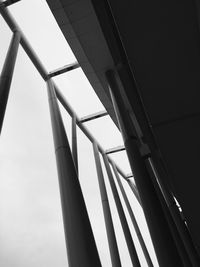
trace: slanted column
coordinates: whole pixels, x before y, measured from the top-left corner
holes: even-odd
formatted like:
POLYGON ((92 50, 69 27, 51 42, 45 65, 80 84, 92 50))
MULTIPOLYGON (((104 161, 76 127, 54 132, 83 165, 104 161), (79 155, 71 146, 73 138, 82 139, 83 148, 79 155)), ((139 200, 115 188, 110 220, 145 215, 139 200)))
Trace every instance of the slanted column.
POLYGON ((12 79, 18 50, 19 45, 20 41, 21 35, 19 31, 15 31, 13 34, 8 51, 6 57, 2 70, 0 78, 0 132, 1 132, 3 124, 4 117, 6 109, 12 79))
POLYGON ((138 141, 135 137, 135 129, 133 123, 126 106, 123 100, 120 90, 124 90, 119 80, 117 75, 114 71, 110 70, 106 74, 108 82, 110 88, 110 92, 115 112, 121 131, 130 164, 132 171, 141 200, 143 209, 152 239, 155 250, 160 266, 164 267, 175 266, 183 266, 183 264, 173 239, 160 202, 146 167, 144 160, 141 155, 139 148, 138 141))
POLYGON ((131 234, 122 205, 120 199, 114 180, 111 169, 109 164, 108 159, 106 154, 104 154, 103 157, 104 162, 107 173, 111 188, 112 192, 114 198, 118 213, 121 224, 128 249, 131 260, 134 267, 141 267, 138 257, 134 244, 131 234))
POLYGON ((135 185, 133 183, 131 178, 129 178, 126 180, 129 186, 137 199, 140 205, 142 206, 141 200, 138 192, 136 189, 135 185))
POLYGON ((166 216, 167 221, 173 235, 174 240, 185 267, 192 266, 196 267, 200 266, 199 257, 189 234, 186 230, 187 228, 185 224, 181 218, 178 208, 174 199, 171 193, 167 189, 159 177, 161 173, 164 175, 160 168, 160 173, 159 175, 152 159, 148 158, 146 161, 147 168, 148 168, 151 175, 153 175, 153 179, 155 188, 157 188, 157 192, 159 192, 159 198, 164 211, 166 216), (158 182, 155 181, 160 181, 158 182))
POLYGON ((101 198, 104 216, 105 223, 108 241, 111 259, 112 265, 114 267, 121 267, 121 265, 118 248, 115 233, 112 219, 111 214, 110 207, 107 194, 104 178, 98 149, 96 142, 94 142, 93 145, 94 155, 96 166, 97 174, 99 185, 101 198))
POLYGON ((101 265, 95 242, 84 200, 73 159, 61 116, 54 88, 53 82, 49 79, 47 83, 51 120, 55 150, 57 166, 59 182, 61 199, 63 217, 65 234, 69 266, 72 267, 100 267, 101 265))
POLYGON ((124 189, 118 173, 116 167, 113 163, 111 163, 115 176, 119 186, 121 192, 125 203, 128 211, 134 228, 138 238, 141 247, 147 263, 149 267, 153 267, 153 264, 147 249, 141 233, 135 217, 129 202, 128 198, 124 189))
POLYGON ((77 133, 76 118, 74 114, 72 117, 72 154, 75 166, 76 166, 77 173, 78 175, 78 160, 77 145, 77 133))

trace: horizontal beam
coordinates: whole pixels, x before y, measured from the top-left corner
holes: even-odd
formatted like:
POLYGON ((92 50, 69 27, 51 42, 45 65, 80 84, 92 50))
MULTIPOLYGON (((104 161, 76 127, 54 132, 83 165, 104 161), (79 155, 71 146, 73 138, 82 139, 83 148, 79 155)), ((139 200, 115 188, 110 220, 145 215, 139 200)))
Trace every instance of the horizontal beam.
POLYGON ((20 1, 21 0, 6 0, 8 1, 4 1, 0 3, 0 7, 7 7, 11 5, 20 1))
MULTIPOLYGON (((24 50, 40 74, 42 78, 46 81, 49 77, 48 78, 48 73, 47 71, 38 57, 34 51, 31 45, 25 36, 15 20, 7 8, 0 8, 0 13, 10 28, 13 32, 18 31, 21 33, 21 42, 20 42, 24 50)), ((58 99, 70 116, 75 118, 78 126, 87 137, 92 143, 96 142, 98 147, 99 151, 102 155, 105 154, 105 151, 88 130, 80 121, 80 120, 75 112, 71 106, 64 97, 60 91, 55 83, 53 82, 58 99)), ((108 159, 111 164, 113 162, 116 166, 117 170, 122 177, 127 181, 126 176, 119 166, 116 165, 112 159, 108 156, 108 159)))
POLYGON ((125 149, 125 147, 123 146, 117 146, 119 147, 112 148, 105 151, 106 154, 110 154, 122 151, 126 150, 125 149))
POLYGON ((54 77, 61 74, 65 73, 80 67, 79 63, 77 62, 70 64, 55 70, 49 73, 49 78, 54 77))
MULTIPOLYGON (((79 118, 71 106, 65 98, 57 86, 57 85, 54 84, 57 97, 60 102, 64 108, 69 114, 70 116, 74 116, 76 119, 77 124, 78 126, 87 137, 92 143, 96 142, 98 147, 99 151, 102 155, 106 153, 105 152, 101 145, 98 142, 85 126, 81 123, 79 118)), ((117 166, 117 169, 121 176, 125 179, 126 179, 126 176, 122 170, 117 166)), ((113 162, 113 161, 109 156, 108 158, 110 163, 113 162)))
POLYGON ((133 177, 133 174, 131 173, 129 174, 127 174, 126 177, 128 179, 133 177))
POLYGON ((105 111, 102 111, 89 115, 82 118, 80 120, 81 123, 87 122, 101 117, 108 115, 108 113, 105 109, 105 111))
MULTIPOLYGON (((75 112, 65 98, 57 87, 58 86, 54 85, 55 87, 56 94, 58 99, 62 105, 69 114, 70 116, 74 116, 76 119, 77 125, 92 143, 96 142, 97 145, 100 153, 103 155, 106 154, 103 148, 102 147, 88 130, 80 121, 78 117, 75 112)), ((124 173, 118 165, 107 155, 108 160, 110 163, 115 165, 118 172, 121 176, 121 177, 127 181, 133 192, 139 204, 141 205, 141 203, 138 191, 136 187, 129 178, 128 180, 126 176, 124 173)))

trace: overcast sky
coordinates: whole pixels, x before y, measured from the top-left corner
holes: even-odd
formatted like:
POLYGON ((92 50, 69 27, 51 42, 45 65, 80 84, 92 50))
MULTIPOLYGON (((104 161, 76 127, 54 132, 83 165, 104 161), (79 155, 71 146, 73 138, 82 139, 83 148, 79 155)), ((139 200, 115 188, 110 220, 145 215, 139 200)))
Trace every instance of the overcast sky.
MULTIPOLYGON (((67 261, 58 184, 56 167, 45 81, 41 78, 25 53, 20 46, 17 60, 6 113, 0 141, 0 267, 67 267, 67 261)), ((48 71, 61 67, 76 60, 58 28, 54 19, 44 0, 24 0, 9 8, 48 71)), ((98 249, 103 267, 111 267, 106 236, 100 197, 94 162, 92 147, 90 143, 82 133, 78 130, 78 138, 80 181, 88 210, 98 249)), ((77 69, 70 73, 61 75, 55 79, 61 90, 80 117, 99 111, 104 109, 81 70, 77 69)), ((108 149, 123 144, 119 132, 109 117, 105 117, 86 124, 87 126, 104 148, 108 149)), ((107 189, 109 193, 113 217, 122 263, 124 267, 132 266, 106 175, 105 174, 107 189)), ((128 186, 123 182, 126 191, 136 215, 143 235, 146 241, 156 267, 158 266, 141 209, 128 186)), ((12 33, 2 18, 0 16, 0 38, 1 42, 0 57, 0 70, 3 64, 12 33)), ((121 152, 113 157, 126 174, 130 173, 130 169, 125 152, 121 152)), ((60 107, 69 141, 71 137, 71 121, 69 115, 60 107)), ((132 233, 138 251, 142 266, 147 266, 143 256, 126 210, 125 210, 132 233)))

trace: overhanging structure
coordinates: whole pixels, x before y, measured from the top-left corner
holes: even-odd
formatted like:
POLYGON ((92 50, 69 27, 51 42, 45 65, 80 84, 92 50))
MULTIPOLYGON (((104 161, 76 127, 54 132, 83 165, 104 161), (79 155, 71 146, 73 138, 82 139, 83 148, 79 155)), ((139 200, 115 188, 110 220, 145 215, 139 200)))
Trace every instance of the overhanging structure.
MULTIPOLYGON (((155 180, 151 180, 153 187, 149 184, 148 199, 155 190, 161 205, 159 208, 153 201, 151 207, 156 210, 162 212, 174 240, 184 266, 199 266, 200 240, 200 234, 199 230, 200 218, 196 206, 199 201, 199 150, 200 146, 199 142, 200 126, 199 128, 200 41, 198 11, 200 6, 196 1, 186 1, 176 2, 171 0, 162 2, 156 0, 150 1, 119 1, 109 0, 55 1, 47 0, 60 28, 89 80, 114 122, 118 125, 109 91, 110 86, 114 98, 125 142, 130 161, 134 158, 133 148, 134 144, 129 144, 129 139, 135 139, 135 150, 139 149, 138 161, 142 169, 148 167, 150 173, 157 176, 155 180), (180 219, 179 212, 175 207, 174 197, 177 199, 182 208, 186 224, 180 219), (184 259, 184 255, 188 255, 188 259, 184 259)), ((155 247, 157 242, 157 254, 161 266, 172 266, 175 262, 164 263, 164 254, 158 256, 159 249, 167 252, 167 240, 161 244, 158 237, 154 236, 152 222, 156 213, 148 218, 155 247)), ((148 200, 143 195, 139 180, 135 177, 144 208, 148 200)), ((145 215, 148 217, 148 210, 145 215)), ((136 162, 136 158, 132 164, 136 162)))
POLYGON ((2 126, 19 43, 20 43, 47 84, 52 125, 60 186, 68 258, 70 267, 88 267, 101 266, 89 219, 78 179, 78 168, 76 126, 77 124, 93 144, 94 153, 112 265, 121 266, 112 218, 99 153, 102 155, 133 266, 141 266, 118 193, 113 173, 122 193, 148 265, 153 266, 135 219, 119 178, 119 173, 126 179, 143 208, 160 267, 179 266, 200 266, 200 238, 199 227, 200 217, 195 207, 199 199, 199 170, 198 166, 199 156, 198 150, 199 144, 199 98, 200 43, 197 7, 193 1, 182 0, 179 4, 171 0, 161 3, 157 0, 149 1, 63 0, 46 0, 59 26, 79 62, 49 73, 45 69, 6 7, 16 1, 6 1, 0 4, 0 12, 13 32, 13 36, 3 69, 0 82, 0 121, 2 126), (80 66, 106 109, 102 113, 79 119, 50 77, 72 70, 80 66), (83 124, 87 121, 109 114, 121 132, 124 140, 124 147, 104 150, 83 124), (129 181, 130 175, 125 175, 107 155, 121 150, 125 147, 136 183, 137 188, 129 181), (57 99, 72 117, 72 152, 70 149, 60 113, 57 99), (177 208, 176 199, 180 205, 182 212, 177 208))

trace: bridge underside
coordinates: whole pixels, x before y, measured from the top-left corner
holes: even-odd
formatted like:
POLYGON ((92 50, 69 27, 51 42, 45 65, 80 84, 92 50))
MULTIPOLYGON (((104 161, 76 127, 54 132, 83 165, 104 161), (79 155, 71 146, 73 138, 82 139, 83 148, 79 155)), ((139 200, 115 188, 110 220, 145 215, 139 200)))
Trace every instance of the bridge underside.
POLYGON ((116 1, 112 0, 106 1, 74 0, 47 0, 50 7, 65 37, 91 84, 113 120, 117 124, 109 93, 107 82, 105 74, 107 70, 112 69, 116 70, 132 109, 141 127, 143 138, 157 159, 165 168, 167 175, 163 178, 181 206, 192 238, 200 253, 200 216, 197 208, 200 201, 200 196, 199 192, 200 184, 199 152, 200 148, 200 107, 199 103, 200 95, 200 38, 198 20, 198 11, 195 1, 188 0, 176 1, 171 0, 165 1, 154 0, 150 1, 116 1))

